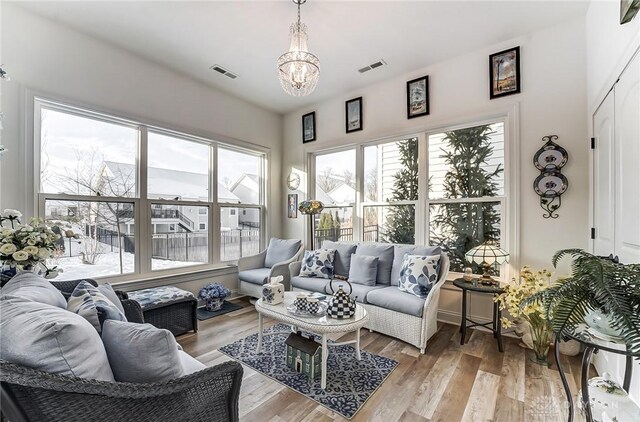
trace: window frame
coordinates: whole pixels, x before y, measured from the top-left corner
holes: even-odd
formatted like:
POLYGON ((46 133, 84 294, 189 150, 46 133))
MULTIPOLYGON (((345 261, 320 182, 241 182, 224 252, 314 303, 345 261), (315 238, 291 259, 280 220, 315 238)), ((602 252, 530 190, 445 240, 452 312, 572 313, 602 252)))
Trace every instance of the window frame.
POLYGON ((219 148, 228 149, 260 157, 260 204, 252 204, 254 208, 259 208, 261 221, 259 249, 264 249, 266 237, 268 233, 266 207, 269 201, 267 184, 270 161, 270 149, 233 139, 217 140, 170 129, 166 125, 150 124, 137 120, 120 117, 117 113, 99 111, 99 108, 90 106, 77 106, 68 101, 60 101, 43 96, 33 94, 32 134, 34 165, 33 170, 34 214, 41 218, 45 218, 45 205, 47 200, 132 203, 134 207, 134 231, 135 241, 134 271, 123 275, 100 276, 95 278, 115 284, 213 270, 235 265, 234 261, 220 261, 220 221, 218 195, 217 153, 219 148), (41 192, 40 180, 41 162, 41 113, 44 108, 84 118, 133 128, 138 131, 136 166, 136 193, 134 197, 120 197, 47 193, 41 192), (147 174, 148 142, 149 132, 177 138, 191 142, 200 143, 209 146, 209 173, 208 177, 209 197, 207 201, 155 199, 147 197, 147 174), (168 205, 206 207, 209 248, 207 263, 152 271, 152 208, 153 204, 168 205))
MULTIPOLYGON (((441 122, 409 131, 403 134, 384 137, 373 140, 365 140, 345 145, 320 147, 314 146, 305 147, 306 160, 306 170, 308 175, 307 190, 315 198, 316 188, 315 156, 352 149, 356 149, 356 188, 357 192, 355 204, 341 204, 336 206, 354 206, 353 224, 354 228, 354 241, 363 242, 364 206, 401 205, 415 204, 415 245, 429 245, 429 205, 442 203, 501 202, 501 246, 510 253, 510 263, 502 265, 499 278, 502 282, 510 279, 519 271, 519 196, 517 191, 520 179, 519 120, 519 103, 510 106, 497 109, 495 113, 472 116, 457 119, 453 122, 441 122), (428 195, 428 136, 432 134, 500 122, 504 124, 504 191, 502 196, 475 198, 443 199, 431 200, 428 195), (365 202, 364 159, 364 148, 411 138, 418 138, 418 201, 365 202)), ((309 225, 305 225, 305 239, 309 240, 313 235, 310 230, 309 225)), ((448 280, 462 277, 462 273, 449 272, 448 280)))

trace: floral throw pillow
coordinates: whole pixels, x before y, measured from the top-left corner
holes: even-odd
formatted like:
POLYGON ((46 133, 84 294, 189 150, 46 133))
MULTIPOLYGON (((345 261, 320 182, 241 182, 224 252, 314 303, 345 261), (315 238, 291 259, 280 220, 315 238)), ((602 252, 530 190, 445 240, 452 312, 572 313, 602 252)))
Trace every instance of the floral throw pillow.
POLYGON ((305 251, 300 273, 300 276, 326 278, 324 279, 329 279, 333 278, 334 272, 334 268, 333 264, 336 251, 333 249, 320 249, 313 251, 305 251))
POLYGON ((95 287, 86 281, 82 281, 77 285, 68 301, 67 310, 75 313, 83 317, 91 323, 96 329, 98 333, 102 333, 102 326, 105 320, 110 319, 120 321, 127 322, 126 317, 112 301, 95 287))
POLYGON ((403 263, 400 273, 398 288, 402 291, 413 294, 419 297, 426 298, 431 289, 438 279, 438 267, 440 256, 423 256, 406 254, 403 263))

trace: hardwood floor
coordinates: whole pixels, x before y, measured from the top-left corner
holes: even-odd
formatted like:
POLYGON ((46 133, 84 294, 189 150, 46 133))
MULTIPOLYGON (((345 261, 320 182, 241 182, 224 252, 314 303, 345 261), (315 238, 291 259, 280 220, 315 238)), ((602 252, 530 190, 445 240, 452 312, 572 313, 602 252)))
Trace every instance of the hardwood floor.
MULTIPOLYGON (((566 402, 560 378, 555 365, 548 368, 539 366, 528 359, 528 351, 520 347, 517 339, 504 337, 504 353, 498 352, 497 345, 492 335, 473 329, 466 345, 460 346, 459 327, 441 323, 438 333, 431 338, 423 355, 414 347, 384 335, 362 329, 361 344, 364 350, 397 360, 399 365, 351 421, 416 421, 502 421, 506 422, 529 421, 558 421, 567 420, 566 402)), ((242 421, 345 421, 343 417, 294 391, 245 366, 245 372, 240 397, 240 416, 242 421)), ((230 360, 216 349, 257 331, 257 313, 246 299, 238 299, 243 309, 204 321, 199 321, 199 332, 178 337, 178 341, 188 353, 209 366, 230 360)), ((580 358, 563 356, 563 365, 573 392, 577 394, 580 372, 580 358)), ((265 319, 265 327, 273 325, 274 321, 265 319)))

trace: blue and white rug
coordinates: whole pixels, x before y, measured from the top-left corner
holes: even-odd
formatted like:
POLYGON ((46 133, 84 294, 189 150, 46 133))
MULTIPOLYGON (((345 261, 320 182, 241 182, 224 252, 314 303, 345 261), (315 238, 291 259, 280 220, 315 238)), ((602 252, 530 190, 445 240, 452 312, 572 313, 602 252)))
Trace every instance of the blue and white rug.
POLYGON ((281 383, 349 419, 353 417, 396 367, 399 363, 394 360, 361 350, 361 361, 356 360, 355 350, 351 345, 329 346, 329 353, 327 365, 327 388, 323 391, 320 386, 320 378, 311 380, 287 367, 285 363, 286 350, 285 341, 291 330, 289 326, 284 324, 278 324, 264 331, 282 333, 263 336, 263 349, 260 355, 256 353, 258 335, 254 334, 220 348, 221 352, 245 364, 255 370, 281 383))

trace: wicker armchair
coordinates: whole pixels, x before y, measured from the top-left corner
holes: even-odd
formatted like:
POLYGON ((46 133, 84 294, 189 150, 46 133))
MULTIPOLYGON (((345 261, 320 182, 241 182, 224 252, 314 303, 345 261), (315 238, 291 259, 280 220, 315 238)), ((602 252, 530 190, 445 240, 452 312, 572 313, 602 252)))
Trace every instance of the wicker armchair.
MULTIPOLYGON (((115 292, 120 300, 125 311, 125 316, 129 322, 141 323, 145 322, 140 304, 136 301, 129 299, 127 293, 123 291, 116 290, 115 292)), ((67 299, 69 298, 77 285, 82 281, 86 281, 97 287, 98 283, 92 279, 82 279, 78 280, 58 281, 50 281, 52 285, 62 292, 63 296, 67 299)))
POLYGON ((172 421, 237 421, 239 394, 243 371, 242 366, 233 360, 174 380, 151 384, 114 383, 76 378, 42 372, 0 360, 0 388, 3 412, 10 422, 43 421, 50 422, 135 421, 139 422, 172 421))

